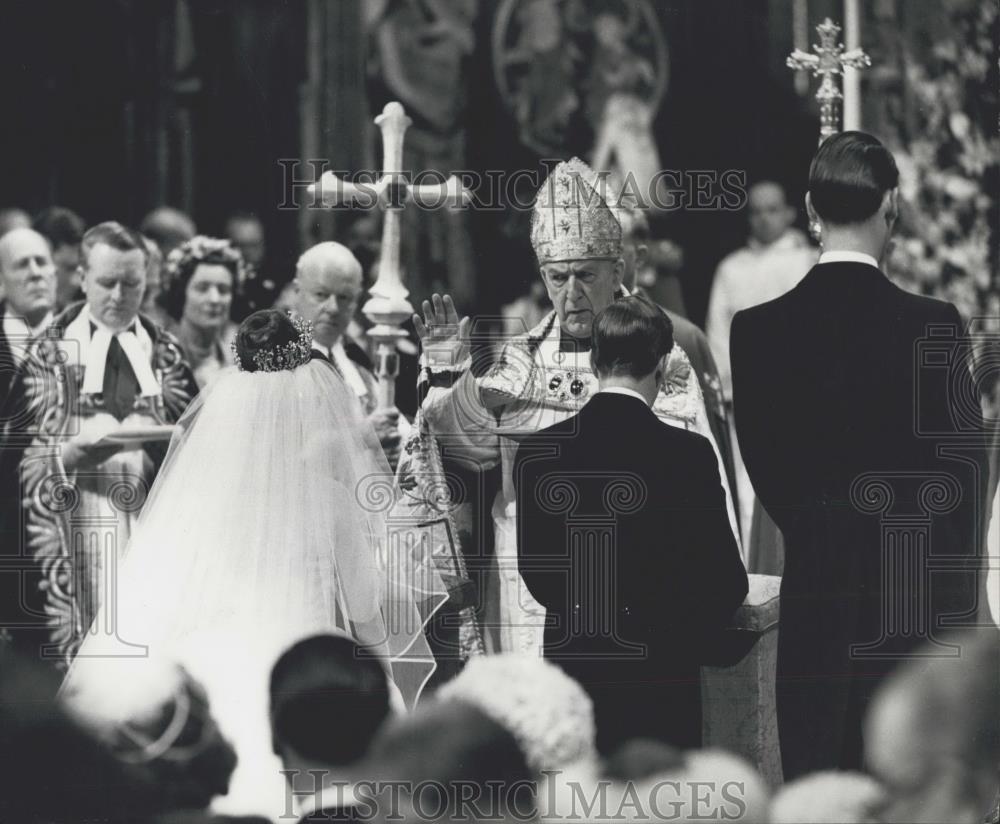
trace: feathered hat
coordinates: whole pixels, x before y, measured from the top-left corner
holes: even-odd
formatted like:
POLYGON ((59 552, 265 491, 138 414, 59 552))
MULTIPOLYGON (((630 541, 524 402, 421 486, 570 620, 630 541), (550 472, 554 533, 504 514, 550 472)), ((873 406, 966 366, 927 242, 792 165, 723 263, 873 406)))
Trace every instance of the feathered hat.
POLYGON ((555 262, 578 259, 618 259, 622 253, 622 232, 620 224, 598 189, 597 176, 587 164, 575 157, 570 160, 558 164, 537 193, 531 221, 531 241, 540 265, 555 262))

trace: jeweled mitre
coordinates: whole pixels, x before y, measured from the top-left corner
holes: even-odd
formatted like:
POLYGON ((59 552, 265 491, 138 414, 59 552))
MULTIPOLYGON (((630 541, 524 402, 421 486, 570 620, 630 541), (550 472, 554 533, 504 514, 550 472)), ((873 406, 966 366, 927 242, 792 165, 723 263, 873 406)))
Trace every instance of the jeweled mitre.
POLYGON ((622 232, 620 224, 600 192, 596 174, 583 161, 575 158, 558 164, 537 193, 531 221, 531 241, 540 265, 561 261, 581 259, 617 259, 622 254, 622 232))

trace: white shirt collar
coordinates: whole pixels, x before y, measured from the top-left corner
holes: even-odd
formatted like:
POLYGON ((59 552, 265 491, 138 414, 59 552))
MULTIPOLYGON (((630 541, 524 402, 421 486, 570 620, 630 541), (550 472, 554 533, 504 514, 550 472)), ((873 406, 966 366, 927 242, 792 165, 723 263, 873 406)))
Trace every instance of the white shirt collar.
POLYGON ((11 313, 10 308, 6 307, 3 314, 2 325, 3 332, 7 340, 16 361, 19 365, 25 358, 29 345, 37 339, 50 324, 54 314, 50 311, 40 323, 33 327, 28 325, 27 321, 22 317, 11 313))
POLYGON ((90 311, 89 305, 84 308, 83 312, 87 312, 87 318, 96 330, 105 332, 112 337, 117 337, 128 332, 137 333, 138 317, 136 317, 123 329, 116 331, 112 329, 94 316, 90 311))
POLYGON ((818 264, 844 262, 849 262, 866 264, 879 269, 878 261, 872 256, 864 253, 849 251, 839 251, 833 250, 822 252, 817 262, 818 264))
POLYGON ((39 324, 32 326, 28 324, 26 319, 21 316, 11 313, 9 309, 4 311, 3 321, 3 329, 9 340, 14 335, 21 337, 26 336, 32 340, 36 338, 50 325, 53 318, 53 314, 50 310, 39 324))
POLYGON ((602 393, 617 394, 629 396, 639 399, 644 405, 649 406, 647 400, 637 391, 625 387, 613 386, 611 387, 601 388, 598 392, 598 394, 602 393))

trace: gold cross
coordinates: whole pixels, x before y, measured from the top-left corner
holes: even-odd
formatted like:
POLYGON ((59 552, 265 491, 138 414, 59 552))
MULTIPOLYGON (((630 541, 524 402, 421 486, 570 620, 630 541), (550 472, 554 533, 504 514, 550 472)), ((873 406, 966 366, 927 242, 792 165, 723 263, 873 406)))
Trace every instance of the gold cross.
POLYGON ((860 69, 871 65, 870 57, 860 49, 853 49, 845 52, 844 47, 837 39, 842 28, 828 18, 815 28, 820 36, 820 45, 813 45, 814 55, 797 49, 788 57, 786 63, 790 69, 811 71, 813 75, 823 79, 815 97, 820 104, 821 122, 820 143, 831 135, 840 131, 838 105, 843 97, 839 86, 833 77, 843 74, 845 68, 860 69))

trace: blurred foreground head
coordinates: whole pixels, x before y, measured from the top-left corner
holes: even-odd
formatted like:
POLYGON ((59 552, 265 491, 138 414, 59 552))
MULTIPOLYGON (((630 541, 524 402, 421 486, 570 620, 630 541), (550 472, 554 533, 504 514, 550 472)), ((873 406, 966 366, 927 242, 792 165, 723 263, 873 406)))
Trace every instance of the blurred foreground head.
POLYGON ((437 695, 442 702, 463 701, 476 706, 513 735, 524 753, 530 767, 537 772, 556 769, 577 761, 596 757, 596 731, 592 701, 581 685, 548 660, 514 654, 472 657, 459 675, 438 689, 437 695))
POLYGON ((121 763, 158 788, 157 807, 164 810, 206 808, 214 797, 226 794, 236 762, 235 750, 223 737, 211 714, 208 698, 202 686, 180 665, 151 658, 141 662, 131 659, 108 659, 98 662, 106 678, 88 677, 71 684, 65 697, 70 710, 99 738, 121 763))
MULTIPOLYGON (((958 657, 915 658, 898 669, 883 685, 870 707, 865 726, 865 762, 887 787, 893 799, 882 820, 897 822, 981 822, 995 801, 1000 760, 1000 630, 994 627, 957 633, 943 640, 957 645, 958 657)), ((923 650, 941 655, 941 648, 923 650)))
POLYGON ((305 764, 321 767, 345 767, 356 763, 365 755, 373 738, 390 713, 388 681, 382 665, 376 657, 366 653, 354 640, 346 636, 323 634, 303 639, 284 652, 273 668, 270 683, 270 709, 273 749, 283 760, 287 768, 300 768, 305 764))
POLYGON ((152 808, 155 788, 142 773, 120 762, 93 736, 64 711, 56 698, 60 677, 50 666, 19 656, 8 650, 0 650, 0 821, 20 824, 88 821, 131 822, 152 808))
POLYGON ((545 824, 563 821, 587 821, 593 824, 617 822, 657 822, 732 821, 761 822, 767 820, 768 789, 754 768, 742 759, 720 750, 681 751, 657 741, 633 739, 602 762, 591 761, 574 764, 565 769, 547 773, 539 794, 540 819, 545 824))
POLYGON ((381 792, 373 801, 381 817, 408 822, 440 820, 509 820, 534 821, 535 799, 534 777, 514 736, 483 711, 463 701, 449 700, 421 704, 411 715, 398 717, 386 725, 376 738, 362 774, 366 780, 378 783, 384 788, 392 782, 400 782, 398 792, 381 792))

